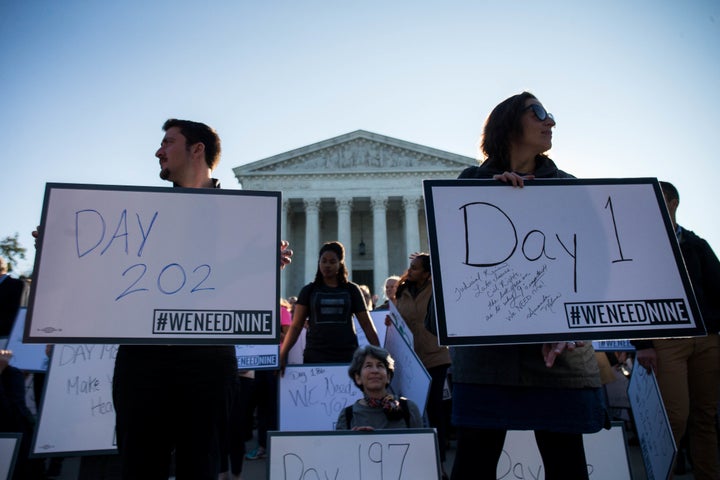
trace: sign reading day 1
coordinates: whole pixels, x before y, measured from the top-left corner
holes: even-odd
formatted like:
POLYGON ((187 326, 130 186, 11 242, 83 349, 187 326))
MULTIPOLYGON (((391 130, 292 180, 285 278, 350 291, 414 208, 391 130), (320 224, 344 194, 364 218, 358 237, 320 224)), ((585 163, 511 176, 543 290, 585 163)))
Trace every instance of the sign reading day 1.
POLYGON ((24 341, 32 343, 258 344, 279 343, 279 267, 280 193, 230 190, 47 184, 35 271, 24 341))
POLYGON ((442 345, 522 343, 581 339, 600 340, 703 335, 704 328, 657 179, 591 180, 555 179, 527 182, 524 188, 513 188, 495 180, 448 180, 424 181, 424 187, 439 335, 442 345))

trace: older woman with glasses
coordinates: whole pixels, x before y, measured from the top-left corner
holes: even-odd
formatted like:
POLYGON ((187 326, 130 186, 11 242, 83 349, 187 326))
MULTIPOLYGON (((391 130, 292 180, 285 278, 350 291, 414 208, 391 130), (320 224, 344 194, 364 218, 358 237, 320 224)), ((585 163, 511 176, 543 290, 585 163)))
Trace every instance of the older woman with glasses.
POLYGON ((417 405, 410 400, 403 398, 397 398, 387 391, 394 372, 394 361, 387 350, 371 345, 367 345, 356 350, 347 372, 356 385, 363 393, 363 398, 341 411, 336 424, 336 430, 363 430, 413 428, 423 428, 422 416, 417 405))
MULTIPOLYGON (((602 392, 598 366, 592 346, 579 342, 560 342, 541 345, 465 346, 451 348, 453 367, 453 422, 457 427, 457 451, 452 474, 452 480, 473 479, 495 479, 497 466, 502 451, 507 430, 533 430, 544 465, 546 479, 588 479, 582 434, 596 432, 610 424, 602 392)), ((481 165, 467 168, 458 178, 494 179, 519 188, 536 178, 574 178, 560 169, 545 153, 552 147, 552 130, 557 123, 534 95, 524 92, 507 99, 495 107, 485 123, 481 146, 485 159, 481 165)))

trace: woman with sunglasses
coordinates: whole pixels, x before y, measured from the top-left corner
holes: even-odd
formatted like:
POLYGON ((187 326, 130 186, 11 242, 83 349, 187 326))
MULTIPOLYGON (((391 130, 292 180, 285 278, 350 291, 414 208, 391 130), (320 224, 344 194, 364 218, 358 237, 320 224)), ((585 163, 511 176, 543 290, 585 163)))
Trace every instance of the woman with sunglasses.
MULTIPOLYGON (((457 428, 457 451, 452 474, 452 480, 475 479, 495 479, 497 466, 503 447, 507 430, 533 430, 542 459, 547 480, 564 478, 589 479, 582 436, 609 427, 609 420, 601 388, 598 365, 591 345, 580 342, 560 342, 540 345, 466 346, 451 348, 453 371, 453 408, 452 419, 457 428)), ((545 153, 552 147, 552 129, 557 123, 534 95, 524 92, 506 99, 494 108, 485 123, 481 146, 485 159, 481 165, 467 168, 458 178, 494 179, 522 189, 524 182, 537 178, 575 178, 561 170, 545 153)))

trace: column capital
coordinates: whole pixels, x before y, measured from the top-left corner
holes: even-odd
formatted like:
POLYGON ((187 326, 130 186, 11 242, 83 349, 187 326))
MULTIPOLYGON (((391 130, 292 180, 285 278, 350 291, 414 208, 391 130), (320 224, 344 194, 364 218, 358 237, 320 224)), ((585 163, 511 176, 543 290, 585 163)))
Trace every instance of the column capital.
POLYGON ((345 211, 349 212, 352 208, 353 200, 352 198, 336 198, 336 200, 335 200, 338 211, 345 211))
POLYGON ((371 205, 373 210, 377 210, 380 209, 385 210, 387 209, 388 199, 387 197, 372 197, 370 201, 371 201, 371 205))
POLYGON ((419 203, 421 199, 419 196, 405 196, 402 198, 402 202, 405 209, 412 208, 418 209, 419 203))
POLYGON ((306 211, 311 212, 318 212, 320 209, 320 199, 318 198, 306 198, 302 200, 306 211))

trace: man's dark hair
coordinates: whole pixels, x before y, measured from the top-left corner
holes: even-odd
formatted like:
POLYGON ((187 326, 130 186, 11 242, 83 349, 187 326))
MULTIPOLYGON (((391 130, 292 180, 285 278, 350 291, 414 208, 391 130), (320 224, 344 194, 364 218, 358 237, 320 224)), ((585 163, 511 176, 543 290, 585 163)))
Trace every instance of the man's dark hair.
POLYGON ((537 99, 534 95, 528 92, 523 92, 508 98, 496 106, 489 115, 484 126, 481 144, 481 149, 488 165, 503 171, 510 171, 510 146, 513 141, 521 137, 523 133, 522 122, 522 115, 526 109, 525 104, 528 99, 537 99))
POLYGON ((174 119, 168 119, 163 126, 163 132, 173 127, 178 127, 181 133, 186 139, 186 147, 189 151, 190 146, 199 143, 205 144, 205 160, 209 168, 213 170, 219 162, 221 153, 221 141, 216 131, 207 125, 203 123, 186 120, 174 119))
POLYGON ((660 185, 663 192, 669 200, 677 199, 679 203, 679 193, 675 186, 669 182, 663 181, 659 181, 660 185))

